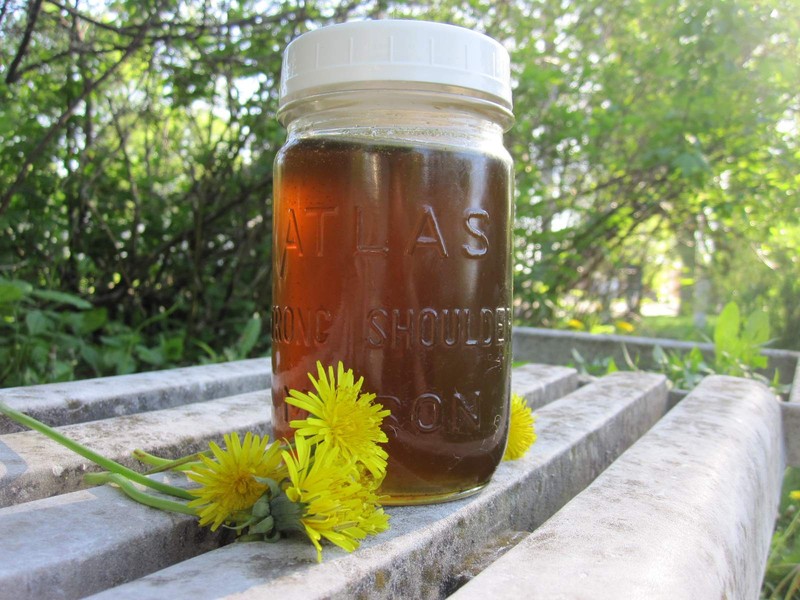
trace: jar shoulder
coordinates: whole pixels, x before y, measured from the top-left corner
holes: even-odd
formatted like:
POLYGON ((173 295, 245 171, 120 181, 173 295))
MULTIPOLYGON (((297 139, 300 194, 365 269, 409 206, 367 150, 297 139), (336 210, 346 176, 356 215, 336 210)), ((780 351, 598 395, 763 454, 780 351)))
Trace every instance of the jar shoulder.
POLYGON ((304 162, 317 160, 358 159, 359 156, 406 153, 417 155, 421 158, 440 159, 447 156, 459 156, 485 159, 501 163, 511 170, 513 165, 513 159, 503 144, 495 140, 461 139, 448 136, 414 135, 413 132, 399 135, 395 132, 373 132, 369 135, 360 135, 347 132, 336 134, 289 136, 276 155, 275 163, 278 167, 289 161, 300 160, 304 162))

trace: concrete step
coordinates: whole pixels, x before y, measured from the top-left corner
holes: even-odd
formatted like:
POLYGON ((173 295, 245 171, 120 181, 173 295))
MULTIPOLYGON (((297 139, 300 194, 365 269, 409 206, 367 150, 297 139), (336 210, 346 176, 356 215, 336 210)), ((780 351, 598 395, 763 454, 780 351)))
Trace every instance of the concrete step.
POLYGON ((666 381, 661 376, 639 373, 618 373, 599 380, 537 410, 538 441, 531 452, 520 460, 501 464, 491 483, 478 496, 450 503, 416 507, 390 507, 391 530, 366 541, 357 552, 350 554, 327 546, 323 564, 315 563, 315 550, 304 540, 295 538, 272 545, 236 543, 195 557, 122 586, 112 588, 94 597, 120 600, 150 598, 255 598, 274 597, 283 600, 325 598, 438 598, 447 596, 462 583, 460 576, 485 547, 515 531, 532 531, 590 483, 663 415, 667 405, 666 381))
MULTIPOLYGON (((223 434, 231 431, 265 433, 271 431, 271 404, 269 391, 259 391, 167 409, 65 426, 57 429, 65 435, 105 456, 132 468, 141 467, 132 457, 132 451, 138 448, 166 458, 174 458, 207 449, 210 439, 221 443, 223 434)), ((0 507, 70 492, 85 487, 81 479, 86 472, 101 470, 90 462, 37 432, 27 431, 0 435, 0 507)))
POLYGON ((222 529, 212 534, 208 528, 199 528, 195 517, 151 509, 128 499, 120 491, 109 486, 102 486, 0 509, 0 600, 81 598, 114 585, 140 577, 174 563, 219 547, 224 540, 222 529))
MULTIPOLYGON (((261 434, 271 432, 271 403, 269 393, 264 390, 205 402, 195 402, 172 408, 66 426, 59 429, 66 435, 107 457, 133 468, 140 466, 130 455, 137 448, 167 458, 173 458, 207 449, 208 441, 215 440, 220 444, 224 433, 251 431, 261 434)), ((0 435, 0 507, 81 489, 84 472, 97 469, 94 465, 58 444, 33 431, 0 435)), ((539 406, 574 389, 577 385, 574 371, 566 368, 526 365, 514 371, 514 386, 522 391, 532 406, 539 406)), ((212 374, 202 367, 195 371, 181 368, 183 390, 202 387, 212 374)), ((163 393, 163 381, 175 381, 175 375, 151 376, 150 381, 163 393)), ((248 361, 248 365, 238 364, 238 371, 264 367, 248 361)), ((101 386, 107 390, 120 388, 104 380, 101 386)), ((142 387, 137 392, 143 395, 150 393, 142 387)), ((243 380, 253 384, 253 378, 248 375, 243 380)), ((125 403, 125 399, 117 398, 116 402, 125 403)), ((224 389, 218 385, 214 389, 224 389)))
MULTIPOLYGON (((250 359, 240 361, 70 382, 0 389, 0 401, 51 426, 60 426, 173 407, 268 388, 271 380, 270 359, 250 359)), ((0 414, 0 434, 23 431, 23 427, 0 414)))
POLYGON ((777 508, 783 474, 783 441, 781 431, 781 406, 765 387, 753 381, 716 376, 706 378, 693 392, 559 512, 518 545, 488 567, 452 597, 459 600, 494 598, 590 598, 594 600, 647 599, 758 598, 777 508))
MULTIPOLYGON (((786 444, 787 464, 791 466, 800 467, 800 396, 794 401, 781 404, 784 439, 786 444)), ((796 380, 800 384, 800 380, 796 380)))
MULTIPOLYGON (((77 598, 133 580, 218 546, 224 539, 198 527, 194 518, 166 513, 139 505, 123 496, 118 490, 106 486, 68 493, 0 509, 0 538, 4 557, 0 564, 0 598, 77 598)), ((175 438, 196 440, 238 429, 265 430, 269 428, 268 392, 262 391, 171 409, 64 427, 64 432, 113 457, 126 455, 134 446, 166 448, 175 438)), ((29 432, 1 437, 17 443, 13 456, 24 457, 29 469, 0 481, 0 493, 8 487, 20 486, 14 495, 18 500, 31 485, 35 488, 39 477, 52 481, 52 465, 69 465, 69 480, 77 484, 83 459, 71 462, 70 453, 62 454, 59 446, 53 446, 40 434, 29 432), (24 449, 18 439, 25 439, 24 449)), ((573 390, 578 383, 573 369, 527 365, 513 371, 512 389, 544 405, 573 390)), ((284 540, 279 544, 237 544, 231 547, 289 555, 296 550, 303 565, 309 560, 315 563, 314 549, 305 539, 284 540)), ((393 509, 393 531, 410 533, 419 522, 436 520, 436 507, 430 507, 431 512, 420 521, 413 509, 393 509)), ((183 449, 174 453, 181 454, 187 443, 179 441, 175 444, 183 449)), ((437 507, 445 512, 459 503, 437 507)), ((325 556, 337 556, 336 550, 328 548, 325 556)), ((5 465, 9 454, 0 457, 5 465)), ((383 534, 375 540, 387 540, 383 534)))

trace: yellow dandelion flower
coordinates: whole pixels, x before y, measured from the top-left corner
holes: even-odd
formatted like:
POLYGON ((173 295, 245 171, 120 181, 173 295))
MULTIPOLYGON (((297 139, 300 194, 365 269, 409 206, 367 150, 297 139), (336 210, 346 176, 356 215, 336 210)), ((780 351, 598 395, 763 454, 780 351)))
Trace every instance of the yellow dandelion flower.
POLYGON ((791 500, 800 500, 800 490, 794 490, 796 491, 791 491, 789 495, 791 500))
POLYGON ((317 445, 312 454, 310 441, 297 435, 294 449, 282 452, 288 471, 289 482, 284 491, 289 500, 304 505, 303 515, 300 520, 306 534, 317 549, 317 557, 320 562, 322 549, 320 542, 323 538, 348 551, 354 551, 366 535, 385 530, 388 526, 388 518, 374 502, 376 498, 373 490, 362 485, 358 479, 358 470, 353 460, 344 460, 334 446, 325 444, 317 445))
POLYGON ((570 319, 567 323, 567 326, 573 329, 580 330, 585 330, 586 326, 579 320, 572 318, 574 319, 570 319))
POLYGON ((520 396, 516 394, 512 394, 511 401, 511 408, 508 440, 503 460, 515 460, 524 456, 536 440, 535 425, 535 417, 524 399, 520 396))
POLYGON ((358 517, 358 526, 369 535, 375 535, 389 529, 389 517, 380 506, 380 497, 373 493, 367 493, 364 497, 361 513, 358 517))
POLYGON ((626 333, 631 333, 635 331, 634 325, 626 321, 620 320, 615 323, 618 330, 622 331, 626 333))
POLYGON ((250 508, 266 490, 267 486, 257 481, 255 477, 270 478, 279 481, 285 476, 285 467, 281 466, 280 444, 276 441, 268 447, 269 436, 260 436, 247 432, 242 443, 236 432, 224 436, 225 446, 224 450, 212 441, 209 445, 214 457, 201 456, 203 465, 195 467, 186 474, 201 486, 189 492, 198 497, 187 504, 197 510, 201 527, 210 524, 212 531, 233 517, 236 513, 250 508))
POLYGON ((371 473, 364 465, 360 463, 356 465, 358 482, 365 488, 363 499, 363 509, 359 519, 359 526, 369 534, 375 535, 389 528, 389 517, 380 506, 382 502, 387 496, 379 495, 378 490, 382 482, 383 478, 375 478, 371 473))
POLYGON ((309 412, 309 416, 302 420, 293 420, 290 424, 299 436, 305 437, 312 443, 330 446, 338 451, 343 459, 361 462, 376 479, 380 480, 386 472, 387 452, 377 444, 389 441, 381 428, 382 419, 391 413, 380 404, 374 402, 375 394, 361 392, 363 377, 355 381, 352 370, 345 371, 340 361, 335 377, 333 367, 328 367, 327 374, 321 363, 317 362, 318 378, 309 377, 316 392, 304 393, 291 389, 285 402, 309 412))

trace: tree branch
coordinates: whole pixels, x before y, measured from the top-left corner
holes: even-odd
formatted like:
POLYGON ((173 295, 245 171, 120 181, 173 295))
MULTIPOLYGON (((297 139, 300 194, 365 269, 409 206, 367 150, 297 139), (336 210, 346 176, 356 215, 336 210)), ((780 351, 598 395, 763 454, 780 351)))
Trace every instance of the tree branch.
POLYGON ((26 180, 31 168, 47 146, 61 129, 65 126, 83 100, 109 78, 143 43, 146 26, 142 26, 139 37, 134 39, 117 62, 112 65, 103 75, 87 84, 78 97, 73 100, 55 123, 51 125, 49 129, 35 147, 27 154, 16 178, 6 191, 0 197, 0 215, 4 213, 10 204, 12 197, 26 180))
POLYGON ((143 29, 158 29, 165 32, 161 33, 144 34, 148 41, 180 39, 191 40, 196 39, 207 33, 216 33, 238 27, 254 27, 277 22, 285 18, 291 18, 300 19, 304 18, 304 11, 293 9, 267 16, 262 14, 256 14, 233 21, 221 23, 195 23, 188 21, 160 21, 148 23, 146 26, 140 25, 117 26, 98 20, 56 0, 46 0, 51 4, 77 18, 97 27, 125 36, 138 37, 143 29))
POLYGON ((6 83, 9 84, 13 83, 18 79, 17 70, 26 52, 37 20, 41 9, 42 0, 32 0, 29 5, 27 22, 20 45, 14 58, 10 64, 6 77, 6 83))
MULTIPOLYGON (((66 12, 75 18, 79 19, 100 28, 119 34, 126 34, 123 28, 119 27, 99 21, 81 12, 76 9, 56 1, 57 0, 48 0, 48 3, 66 12)), ((132 34, 135 35, 139 31, 138 29, 132 34)), ((142 26, 136 26, 140 28, 142 26)))
POLYGON ((0 24, 2 24, 6 14, 11 0, 5 0, 0 8, 0 24))
POLYGON ((76 55, 90 55, 94 57, 115 52, 123 51, 128 47, 123 45, 119 46, 115 45, 104 48, 72 48, 54 54, 42 60, 27 65, 18 70, 15 81, 19 79, 22 75, 53 63, 65 58, 70 58, 76 55))

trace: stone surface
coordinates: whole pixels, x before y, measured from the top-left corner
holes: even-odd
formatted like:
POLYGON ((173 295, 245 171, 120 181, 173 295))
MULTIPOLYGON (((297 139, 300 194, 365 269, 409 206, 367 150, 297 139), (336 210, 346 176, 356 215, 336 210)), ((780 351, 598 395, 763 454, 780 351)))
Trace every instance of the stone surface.
MULTIPOLYGON (((13 501, 23 501, 22 489, 63 495, 0 509, 0 598, 76 598, 97 593, 97 598, 281 598, 442 598, 454 593, 456 598, 536 597, 603 600, 607 598, 756 598, 777 505, 785 448, 790 462, 800 462, 800 403, 779 403, 760 385, 751 381, 713 376, 664 416, 669 406, 663 377, 641 373, 617 373, 579 387, 574 370, 527 364, 513 371, 512 388, 536 408, 538 441, 526 458, 501 465, 491 483, 480 495, 452 503, 421 507, 391 507, 392 529, 369 540, 354 555, 326 545, 323 564, 316 564, 314 548, 300 535, 276 544, 235 544, 219 547, 225 540, 198 527, 194 518, 142 508, 111 487, 61 493, 78 485, 85 461, 53 447, 38 433, 0 435, 0 497, 16 485, 13 501)), ((262 391, 136 414, 63 428, 67 433, 112 456, 125 459, 134 446, 173 456, 205 446, 205 439, 235 429, 269 429, 269 393, 262 391)))
MULTIPOLYGON (((272 373, 269 359, 250 359, 240 361, 138 374, 35 386, 0 389, 0 401, 15 409, 26 413, 51 426, 65 425, 173 407, 252 391, 268 389, 272 373)), ((0 414, 0 434, 21 431, 25 429, 0 414)))
POLYGON ((786 460, 788 466, 800 467, 800 402, 790 402, 781 404, 782 413, 783 431, 786 447, 786 460))
MULTIPOLYGON (((136 447, 160 456, 171 458, 206 449, 209 440, 221 440, 223 434, 231 431, 267 433, 271 430, 271 401, 267 390, 204 402, 197 402, 179 407, 66 426, 60 429, 67 436, 106 456, 133 468, 139 465, 130 455, 136 447)), ((89 462, 36 432, 27 431, 0 436, 0 506, 33 500, 80 489, 83 474, 89 469, 96 470, 89 462)), ((526 365, 513 371, 513 390, 520 390, 533 406, 540 406, 575 389, 575 370, 562 367, 547 367, 539 365, 526 365)), ((165 371, 155 382, 174 378, 165 371)))
POLYGON ((0 598, 10 600, 60 598, 65 599, 80 598, 130 579, 135 578, 219 546, 221 536, 198 526, 194 517, 169 513, 145 507, 128 499, 113 487, 103 486, 6 508, 0 510, 0 598))
MULTIPOLYGON (((214 439, 221 443, 224 432, 252 430, 255 434, 270 432, 272 411, 269 391, 255 392, 167 409, 66 426, 59 429, 63 434, 105 456, 131 467, 140 466, 130 454, 138 448, 162 457, 173 458, 207 449, 208 441, 214 439)), ((81 489, 83 474, 89 470, 100 470, 85 459, 35 431, 0 435, 0 507, 81 489)))
MULTIPOLYGON (((626 364, 625 349, 638 368, 647 370, 655 367, 652 357, 653 348, 657 345, 666 351, 675 351, 686 352, 697 346, 707 358, 713 357, 713 344, 619 335, 603 335, 578 332, 526 327, 515 327, 513 333, 513 352, 515 360, 525 360, 543 364, 565 365, 573 362, 572 349, 577 350, 587 361, 613 356, 617 364, 621 366, 626 364)), ((764 372, 770 379, 777 368, 783 383, 790 383, 800 363, 800 352, 786 350, 766 349, 762 353, 768 358, 769 366, 764 372)))
MULTIPOLYGON (((0 553, 0 598, 69 598, 80 597, 142 576, 219 545, 219 537, 199 528, 194 518, 168 514, 138 505, 110 486, 80 491, 0 509, 0 553)), ((128 455, 132 441, 141 446, 146 439, 164 445, 168 440, 187 432, 196 436, 210 431, 222 433, 249 423, 247 428, 266 429, 268 392, 261 392, 145 414, 62 428, 70 435, 110 455, 128 455)), ((513 389, 527 397, 553 400, 565 389, 570 389, 575 373, 573 369, 555 368, 538 369, 535 364, 513 372, 513 389)), ((297 539, 275 544, 236 545, 235 558, 244 562, 229 566, 232 573, 256 561, 258 569, 270 569, 270 561, 262 557, 274 552, 285 560, 276 567, 284 568, 286 558, 296 555, 299 562, 315 564, 315 553, 308 541, 297 539), (260 559, 248 558, 247 552, 254 552, 260 559)), ((33 432, 3 436, 17 441, 24 437, 28 447, 17 449, 26 456, 35 454, 37 444, 48 440, 33 432)), ((41 456, 37 463, 43 472, 52 456, 41 456)), ((187 598, 194 584, 194 578, 184 581, 187 598)), ((197 585, 213 589, 201 576, 197 585)), ((405 528, 410 529, 414 523, 413 512, 405 528)), ((68 453, 57 460, 67 461, 72 453, 68 453)), ((165 597, 153 591, 155 597, 165 597)))
POLYGON ((800 361, 798 364, 793 385, 789 395, 789 402, 782 404, 783 433, 786 444, 786 458, 788 466, 800 467, 800 361))
POLYGON ((783 469, 779 402, 765 387, 753 381, 724 377, 709 377, 651 430, 555 516, 456 593, 456 599, 523 598, 614 600, 632 598, 683 600, 758 597, 778 503, 783 469))
POLYGON ((386 510, 391 516, 391 530, 366 541, 360 550, 350 555, 326 545, 323 564, 315 564, 315 550, 303 539, 284 540, 279 544, 234 544, 206 553, 125 585, 111 589, 95 597, 118 600, 149 598, 270 598, 309 600, 316 598, 436 598, 446 596, 461 583, 460 576, 483 547, 508 532, 535 529, 588 484, 661 417, 666 409, 666 387, 663 377, 640 373, 618 373, 601 379, 537 410, 538 441, 530 453, 520 460, 501 464, 490 485, 476 496, 451 503, 418 507, 393 507, 386 510))
POLYGON ((531 409, 536 409, 554 400, 570 393, 578 388, 578 377, 575 369, 564 367, 535 364, 526 364, 512 370, 512 392, 522 395, 531 409))

